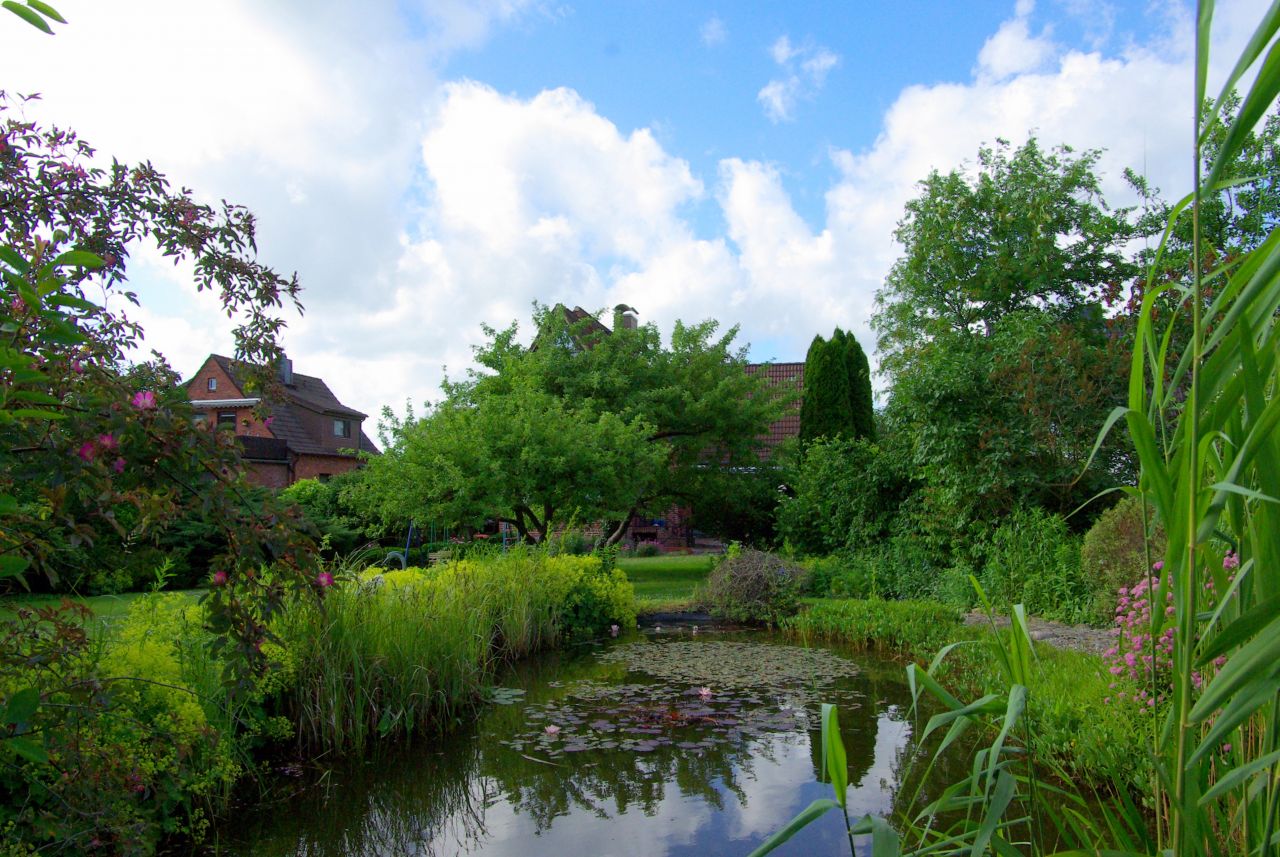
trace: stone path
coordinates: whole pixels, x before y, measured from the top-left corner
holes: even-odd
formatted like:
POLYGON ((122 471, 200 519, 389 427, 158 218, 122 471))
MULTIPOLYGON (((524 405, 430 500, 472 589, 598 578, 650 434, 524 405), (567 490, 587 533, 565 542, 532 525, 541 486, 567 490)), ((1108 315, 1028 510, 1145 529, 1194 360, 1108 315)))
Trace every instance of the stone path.
MULTIPOLYGON (((1114 644, 1114 632, 1110 629, 1093 627, 1085 625, 1072 625, 1028 616, 1028 629, 1033 639, 1058 648, 1071 649, 1101 655, 1114 644)), ((965 625, 986 625, 989 619, 985 613, 975 611, 965 615, 965 625)), ((1010 624, 1007 616, 999 616, 996 621, 998 626, 1006 627, 1010 624)))

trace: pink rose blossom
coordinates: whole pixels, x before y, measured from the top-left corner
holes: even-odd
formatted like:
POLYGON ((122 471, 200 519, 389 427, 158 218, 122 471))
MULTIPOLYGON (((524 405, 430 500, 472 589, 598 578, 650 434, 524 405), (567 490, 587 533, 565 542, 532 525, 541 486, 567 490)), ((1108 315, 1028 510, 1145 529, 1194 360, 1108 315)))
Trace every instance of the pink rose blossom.
POLYGON ((93 441, 85 441, 77 451, 77 455, 86 463, 90 462, 96 457, 97 451, 93 441))
POLYGON ((108 433, 100 435, 97 440, 98 447, 102 450, 107 451, 115 450, 118 446, 118 442, 113 435, 108 433))
POLYGON ((322 572, 317 575, 316 581, 319 586, 323 588, 327 588, 333 585, 334 581, 333 575, 328 572, 322 572))
POLYGON ((150 410, 156 408, 156 398, 154 392, 147 390, 138 392, 133 398, 132 401, 133 406, 140 410, 150 410))
POLYGON ((125 459, 121 457, 117 457, 112 466, 113 471, 117 474, 121 474, 125 469, 126 463, 125 459))
POLYGON ((227 583, 228 577, 227 573, 223 570, 219 570, 212 575, 212 584, 219 587, 223 586, 227 583))

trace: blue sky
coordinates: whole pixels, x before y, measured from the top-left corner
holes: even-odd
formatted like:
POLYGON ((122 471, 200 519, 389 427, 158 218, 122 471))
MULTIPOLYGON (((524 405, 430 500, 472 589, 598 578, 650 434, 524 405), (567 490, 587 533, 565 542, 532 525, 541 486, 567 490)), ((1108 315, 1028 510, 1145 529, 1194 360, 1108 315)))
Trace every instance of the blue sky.
MULTIPOLYGON (((532 300, 601 309, 628 302, 666 332, 676 318, 739 324, 754 359, 801 360, 812 336, 843 325, 872 349, 874 294, 899 251, 892 234, 903 207, 930 169, 959 169, 995 137, 1103 148, 1102 185, 1114 205, 1128 201, 1120 170, 1136 166, 1170 194, 1186 187, 1184 146, 1190 109, 1190 9, 1176 0, 1012 0, 1008 2, 590 3, 483 0, 179 4, 150 0, 119 4, 60 0, 70 24, 52 38, 10 26, 0 57, 0 87, 44 94, 34 118, 75 128, 108 156, 150 161, 205 197, 245 203, 258 215, 262 259, 301 276, 307 313, 289 319, 284 341, 299 371, 324 377, 343 400, 368 412, 435 397, 445 367, 455 376, 467 366, 482 325, 527 321, 532 300)), ((189 269, 168 265, 140 246, 129 268, 148 338, 180 371, 193 372, 207 352, 231 350, 230 327, 212 296, 193 293, 189 269)), ((1219 76, 1266 5, 1260 0, 1220 2, 1214 52, 1219 76)))

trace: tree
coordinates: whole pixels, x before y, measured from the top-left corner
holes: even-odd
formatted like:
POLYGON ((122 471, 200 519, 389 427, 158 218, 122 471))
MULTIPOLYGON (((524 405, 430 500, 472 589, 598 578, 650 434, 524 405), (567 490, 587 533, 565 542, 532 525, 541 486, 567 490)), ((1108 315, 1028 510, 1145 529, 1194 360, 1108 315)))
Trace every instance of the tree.
POLYGON ((1060 147, 1047 154, 1032 140, 1012 153, 1007 143, 980 150, 977 175, 932 173, 921 186, 921 196, 910 202, 897 234, 905 249, 878 295, 874 321, 889 382, 889 419, 906 435, 921 491, 912 504, 921 532, 940 550, 951 550, 1014 508, 1028 503, 1067 515, 1096 493, 1133 478, 1130 450, 1114 435, 1085 469, 1095 438, 1112 407, 1124 398, 1126 347, 1105 314, 1104 302, 1133 277, 1136 267, 1125 258, 1123 243, 1135 233, 1126 211, 1109 213, 1092 170, 1098 154, 1060 147))
POLYGON ((909 203, 895 236, 905 249, 877 296, 877 311, 873 318, 883 370, 894 379, 933 338, 948 333, 971 337, 989 335, 1004 317, 1017 310, 1041 309, 1067 321, 1094 312, 1103 293, 1132 281, 1138 269, 1124 255, 1124 243, 1136 234, 1125 209, 1112 214, 1105 206, 1093 168, 1100 154, 1095 149, 1078 155, 1065 145, 1044 153, 1034 138, 1012 153, 1006 141, 979 150, 976 174, 932 172, 921 184, 921 194, 909 203))
POLYGON ((476 350, 479 366, 464 381, 445 384, 445 399, 422 420, 393 424, 385 461, 372 461, 367 471, 367 490, 381 501, 385 515, 407 518, 426 516, 453 525, 477 525, 487 517, 509 520, 526 539, 551 532, 556 522, 574 514, 584 520, 607 520, 611 542, 620 539, 630 517, 643 510, 663 511, 674 502, 690 504, 733 483, 735 473, 758 464, 758 440, 783 407, 777 392, 744 371, 746 353, 732 348, 736 328, 717 338, 714 321, 691 326, 676 322, 669 347, 664 347, 655 324, 605 333, 592 319, 572 324, 562 308, 535 307, 537 335, 531 347, 518 343, 516 324, 500 331, 488 329, 489 341, 476 350))
POLYGON ((836 327, 831 340, 824 340, 820 335, 815 337, 806 356, 800 435, 802 446, 821 438, 856 437, 873 438, 875 433, 868 360, 855 336, 836 327))

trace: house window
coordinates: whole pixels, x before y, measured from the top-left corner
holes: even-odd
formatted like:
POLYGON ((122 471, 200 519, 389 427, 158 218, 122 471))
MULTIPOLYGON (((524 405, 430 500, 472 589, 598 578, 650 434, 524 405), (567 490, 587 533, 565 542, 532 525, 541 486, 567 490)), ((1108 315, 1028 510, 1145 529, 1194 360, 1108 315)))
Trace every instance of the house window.
POLYGON ((236 422, 236 414, 233 410, 232 412, 219 412, 217 415, 217 426, 220 428, 229 427, 234 430, 236 422))
POLYGON ((207 391, 213 392, 217 390, 217 378, 209 378, 207 381, 207 391))
POLYGON ((333 422, 333 433, 335 437, 347 438, 351 438, 351 425, 349 420, 343 420, 335 419, 333 422))
POLYGON ((318 474, 318 481, 322 483, 326 483, 330 481, 332 475, 329 473, 325 473, 323 472, 318 474))
POLYGON ((193 418, 194 423, 198 425, 206 423, 208 418, 207 414, 203 412, 197 412, 193 418))

